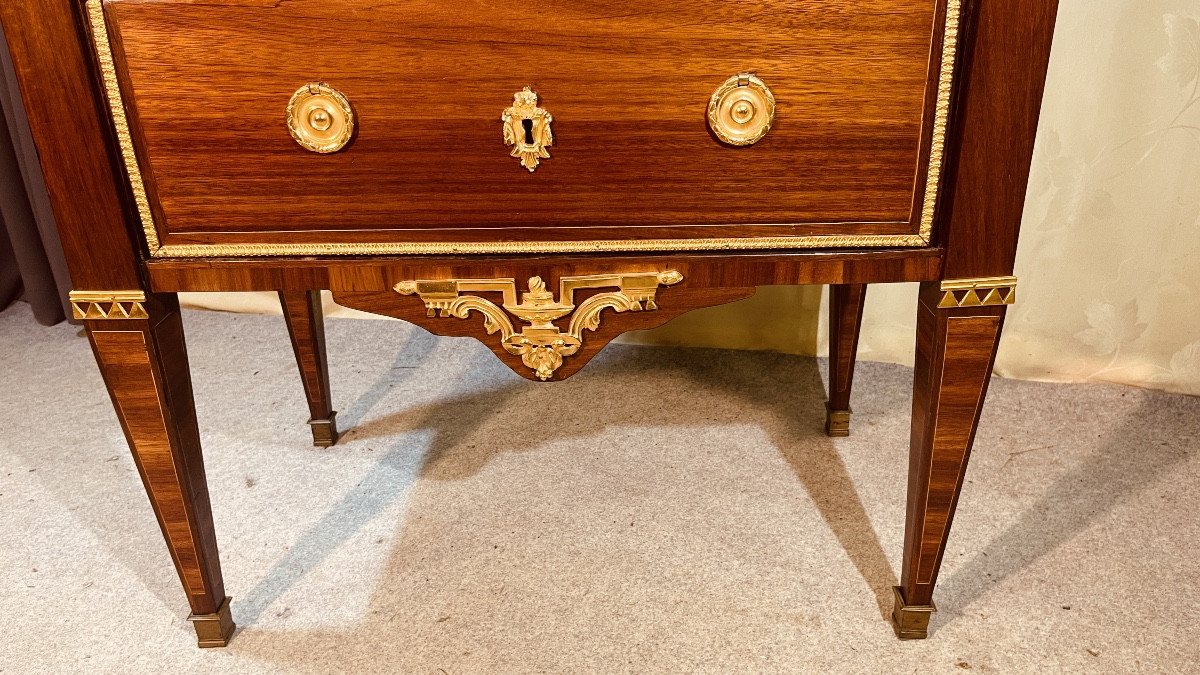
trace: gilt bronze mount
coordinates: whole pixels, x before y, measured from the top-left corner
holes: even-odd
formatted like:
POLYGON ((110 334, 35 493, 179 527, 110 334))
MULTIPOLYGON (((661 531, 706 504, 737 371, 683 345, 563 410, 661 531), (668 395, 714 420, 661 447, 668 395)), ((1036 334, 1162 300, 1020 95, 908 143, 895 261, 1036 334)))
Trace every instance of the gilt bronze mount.
POLYGON ((776 99, 767 85, 753 73, 740 73, 728 78, 711 97, 708 108, 707 117, 710 128, 723 143, 734 146, 747 146, 755 144, 764 137, 771 128, 775 117, 776 99))
POLYGON ((565 357, 575 354, 582 346, 585 330, 599 329, 601 312, 606 308, 619 312, 657 309, 656 298, 658 287, 675 285, 684 278, 677 270, 659 272, 561 277, 557 302, 540 277, 529 278, 527 290, 518 301, 515 279, 477 279, 405 281, 395 285, 393 290, 404 295, 417 294, 425 302, 428 316, 467 318, 472 310, 483 315, 485 329, 489 335, 499 332, 505 351, 521 357, 524 365, 533 369, 540 380, 547 381, 562 364, 565 357), (573 297, 576 290, 614 288, 619 290, 594 294, 576 305, 573 297), (477 295, 463 294, 471 292, 493 292, 502 294, 502 306, 477 295), (569 315, 571 319, 565 332, 554 322, 569 315), (510 314, 528 325, 518 331, 510 318, 510 314))
POLYGON ((928 605, 910 605, 905 601, 902 589, 898 586, 893 586, 894 604, 891 620, 896 636, 903 640, 916 639, 925 639, 928 635, 928 627, 931 616, 937 611, 933 602, 928 605))
POLYGON ((355 124, 354 114, 349 102, 342 93, 322 82, 311 82, 296 90, 289 101, 286 113, 286 121, 291 135, 298 144, 310 151, 323 154, 333 153, 345 147, 353 135, 355 124))
POLYGON ((69 296, 73 318, 78 320, 89 319, 145 319, 149 318, 145 308, 146 297, 143 291, 70 291, 69 296))
POLYGON ((511 147, 511 156, 520 159, 522 166, 532 173, 540 164, 540 160, 550 157, 548 149, 554 143, 551 128, 553 119, 549 112, 538 106, 538 95, 528 86, 514 95, 514 103, 502 113, 504 143, 511 147))
POLYGON ((943 281, 940 286, 943 296, 938 305, 939 308, 948 308, 1010 305, 1015 303, 1017 278, 1012 276, 994 277, 948 280, 943 281))

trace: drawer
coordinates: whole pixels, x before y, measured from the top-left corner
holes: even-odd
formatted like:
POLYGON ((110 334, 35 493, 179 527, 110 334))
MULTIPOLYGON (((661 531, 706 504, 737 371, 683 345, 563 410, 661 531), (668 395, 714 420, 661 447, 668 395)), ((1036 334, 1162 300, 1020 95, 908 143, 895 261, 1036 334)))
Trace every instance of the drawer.
POLYGON ((163 256, 715 249, 925 245, 929 242, 950 79, 959 0, 606 1, 559 2, 299 0, 91 1, 88 16, 152 253, 163 256), (296 139, 287 116, 294 95, 302 107, 314 92, 323 96, 338 124, 342 96, 354 122, 349 142, 333 152, 314 152, 296 139), (727 143, 728 121, 710 121, 710 104, 718 90, 754 93, 750 108, 715 113, 749 115, 751 126, 767 119, 769 102, 759 82, 775 100, 769 130, 751 145, 727 143), (537 145, 548 127, 553 143, 529 162, 512 154, 529 140, 537 145), (514 99, 528 87, 524 109, 514 99))

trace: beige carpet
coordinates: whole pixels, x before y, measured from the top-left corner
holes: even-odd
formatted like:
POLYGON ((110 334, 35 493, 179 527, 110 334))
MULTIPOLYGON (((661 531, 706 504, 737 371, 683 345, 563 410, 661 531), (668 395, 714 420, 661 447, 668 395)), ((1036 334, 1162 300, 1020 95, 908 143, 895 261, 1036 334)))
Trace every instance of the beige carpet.
POLYGON ((238 633, 226 650, 197 650, 182 593, 86 343, 70 326, 38 327, 22 304, 0 313, 0 351, 6 369, 0 404, 0 673, 658 673, 1200 672, 1200 516, 1200 400, 1126 388, 994 381, 944 566, 929 640, 897 642, 884 618, 901 553, 911 371, 893 365, 859 364, 853 437, 834 441, 822 435, 823 362, 774 354, 613 346, 565 384, 538 385, 518 379, 475 341, 437 338, 400 322, 329 321, 332 380, 344 441, 331 450, 310 447, 301 388, 280 317, 190 313, 185 317, 218 536, 238 633))

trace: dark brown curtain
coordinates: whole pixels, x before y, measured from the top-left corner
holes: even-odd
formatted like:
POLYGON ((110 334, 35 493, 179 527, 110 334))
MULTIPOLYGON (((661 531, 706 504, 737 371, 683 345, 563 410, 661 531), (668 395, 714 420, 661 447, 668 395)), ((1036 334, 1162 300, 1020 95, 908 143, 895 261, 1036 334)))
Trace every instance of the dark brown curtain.
POLYGON ((0 310, 19 299, 29 303, 37 322, 47 325, 58 323, 68 316, 67 296, 71 285, 38 160, 37 152, 30 133, 3 30, 0 27, 0 105, 3 109, 4 124, 0 126, 0 310))

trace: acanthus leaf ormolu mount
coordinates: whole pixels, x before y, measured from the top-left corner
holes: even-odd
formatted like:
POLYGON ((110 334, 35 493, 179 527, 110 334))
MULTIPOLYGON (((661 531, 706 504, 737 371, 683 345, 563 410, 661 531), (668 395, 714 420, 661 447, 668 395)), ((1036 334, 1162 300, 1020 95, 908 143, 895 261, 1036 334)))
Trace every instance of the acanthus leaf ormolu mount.
POLYGON ((517 287, 514 279, 470 279, 435 281, 406 281, 395 284, 395 291, 405 295, 417 294, 424 302, 429 316, 467 318, 472 310, 482 315, 486 332, 490 335, 499 332, 502 345, 510 353, 518 356, 543 381, 550 379, 566 357, 576 354, 582 345, 585 331, 599 329, 602 310, 611 309, 615 312, 654 310, 658 308, 655 299, 659 285, 669 286, 679 283, 684 278, 677 270, 657 273, 602 275, 561 277, 558 302, 539 276, 528 280, 528 291, 521 294, 521 302, 517 303, 517 287), (578 290, 612 288, 619 290, 594 294, 576 306, 573 295, 578 290), (500 306, 484 298, 465 292, 499 292, 504 299, 500 306), (529 325, 517 331, 507 314, 511 314, 529 325), (554 322, 571 314, 567 331, 563 332, 554 322))
POLYGON ((645 0, 632 15, 622 3, 530 0, 485 13, 477 3, 374 3, 363 0, 191 1, 86 0, 5 0, 0 12, 72 277, 72 307, 84 326, 188 599, 201 646, 223 646, 233 633, 233 612, 221 573, 176 293, 188 291, 277 291, 303 380, 314 444, 332 446, 338 437, 326 362, 320 291, 329 290, 340 304, 409 321, 438 334, 477 337, 521 376, 541 381, 567 378, 622 332, 653 327, 687 311, 746 298, 763 285, 826 284, 831 286, 828 434, 850 434, 850 393, 866 285, 919 281, 907 516, 893 624, 902 639, 926 636, 935 586, 1007 306, 1015 301, 1015 254, 1057 0, 762 0, 748 13, 743 3, 645 0), (316 50, 304 25, 331 36, 316 50))

